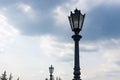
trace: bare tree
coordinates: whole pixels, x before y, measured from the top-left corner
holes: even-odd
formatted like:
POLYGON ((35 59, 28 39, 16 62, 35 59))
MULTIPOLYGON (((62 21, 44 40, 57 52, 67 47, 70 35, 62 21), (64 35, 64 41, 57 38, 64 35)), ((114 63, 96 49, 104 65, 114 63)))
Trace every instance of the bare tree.
POLYGON ((11 73, 9 79, 10 80, 12 80, 13 77, 11 73))
POLYGON ((4 72, 0 78, 2 80, 7 80, 8 79, 6 73, 6 71, 4 71, 4 72))
POLYGON ((19 80, 19 77, 16 79, 19 80))

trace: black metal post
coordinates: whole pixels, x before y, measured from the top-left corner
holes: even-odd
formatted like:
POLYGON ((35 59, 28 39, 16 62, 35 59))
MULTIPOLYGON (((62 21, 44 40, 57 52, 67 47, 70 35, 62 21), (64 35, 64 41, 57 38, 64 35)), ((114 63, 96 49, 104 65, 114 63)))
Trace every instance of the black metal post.
POLYGON ((80 76, 81 74, 80 70, 80 66, 78 65, 80 65, 79 60, 79 40, 83 37, 80 35, 76 34, 72 36, 72 37, 75 42, 75 48, 74 46, 75 50, 74 61, 74 73, 73 71, 74 76, 73 80, 81 80, 80 76))
POLYGON ((50 75, 50 80, 53 80, 53 76, 51 72, 50 75))

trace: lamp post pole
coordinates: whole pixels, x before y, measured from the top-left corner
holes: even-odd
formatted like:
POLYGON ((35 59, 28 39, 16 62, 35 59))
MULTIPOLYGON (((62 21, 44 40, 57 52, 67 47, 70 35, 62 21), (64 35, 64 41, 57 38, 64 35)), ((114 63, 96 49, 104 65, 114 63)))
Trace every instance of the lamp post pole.
POLYGON ((75 48, 74 46, 75 50, 74 61, 74 70, 73 75, 74 73, 74 79, 72 80, 81 80, 80 77, 80 73, 81 75, 80 71, 80 67, 79 64, 80 66, 79 61, 79 40, 83 37, 81 36, 76 34, 72 36, 73 39, 75 43, 75 48))
POLYGON ((50 80, 54 79, 53 78, 53 75, 50 73, 50 80))
POLYGON ((82 29, 83 24, 85 16, 85 13, 83 16, 80 11, 81 10, 78 10, 76 9, 73 14, 72 11, 70 16, 68 16, 71 28, 74 33, 75 33, 72 37, 75 43, 74 50, 75 54, 74 52, 75 56, 74 54, 74 73, 73 71, 74 76, 73 80, 81 80, 80 74, 81 76, 80 68, 79 55, 79 41, 82 37, 83 36, 79 35, 79 33, 82 29))
POLYGON ((50 76, 50 80, 53 80, 53 75, 52 75, 54 68, 53 66, 52 68, 52 64, 49 68, 50 76))

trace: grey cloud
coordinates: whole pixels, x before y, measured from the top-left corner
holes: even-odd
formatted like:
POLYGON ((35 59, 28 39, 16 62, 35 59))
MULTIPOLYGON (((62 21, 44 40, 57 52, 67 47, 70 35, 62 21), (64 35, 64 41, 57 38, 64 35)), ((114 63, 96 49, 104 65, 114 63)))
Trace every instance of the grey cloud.
POLYGON ((119 20, 120 22, 120 17, 118 17, 120 12, 120 10, 118 6, 106 6, 108 5, 104 6, 103 5, 99 6, 92 10, 86 14, 85 23, 83 28, 84 28, 83 30, 84 38, 88 39, 86 38, 88 38, 92 40, 94 40, 104 38, 108 38, 115 37, 115 38, 119 36, 120 25, 119 20))
POLYGON ((115 64, 118 64, 116 65, 120 66, 120 60, 118 61, 116 61, 115 64))
POLYGON ((119 76, 120 72, 120 70, 113 70, 115 71, 110 71, 106 73, 106 76, 109 77, 114 77, 119 76))
MULTIPOLYGON (((7 9, 9 9, 6 13, 7 16, 11 24, 13 24, 17 30, 18 29, 21 33, 22 35, 33 36, 38 36, 44 34, 50 34, 61 37, 62 38, 66 37, 66 39, 68 39, 67 36, 71 37, 68 35, 73 33, 71 32, 70 27, 71 26, 65 26, 57 27, 57 25, 54 25, 55 23, 53 19, 53 15, 52 12, 53 8, 51 6, 51 8, 47 6, 47 9, 42 9, 41 7, 44 7, 44 5, 42 6, 40 2, 39 1, 36 5, 33 1, 33 3, 29 3, 35 11, 36 11, 37 15, 36 19, 32 21, 28 18, 27 18, 25 14, 21 13, 18 9, 13 6, 9 8, 7 9), (69 27, 65 29, 63 27, 69 27), (40 7, 38 7, 39 5, 40 7), (8 13, 10 14, 7 14, 8 13)), ((108 38, 117 37, 119 36, 119 29, 120 22, 119 24, 120 18, 119 16, 118 18, 119 12, 120 14, 120 9, 118 9, 118 6, 110 6, 110 7, 106 5, 102 6, 102 5, 95 8, 89 12, 86 13, 86 16, 85 21, 82 32, 84 42, 86 40, 96 40, 104 38, 108 38)), ((89 50, 82 50, 85 51, 91 51, 89 50)), ((52 3, 55 4, 57 3, 52 3)), ((26 1, 25 2, 26 4, 26 1)))
POLYGON ((57 62, 58 61, 63 62, 69 62, 73 61, 73 55, 68 54, 68 55, 63 56, 58 58, 57 62))
POLYGON ((82 52, 97 52, 99 50, 96 48, 91 49, 83 48, 81 47, 80 50, 82 52))

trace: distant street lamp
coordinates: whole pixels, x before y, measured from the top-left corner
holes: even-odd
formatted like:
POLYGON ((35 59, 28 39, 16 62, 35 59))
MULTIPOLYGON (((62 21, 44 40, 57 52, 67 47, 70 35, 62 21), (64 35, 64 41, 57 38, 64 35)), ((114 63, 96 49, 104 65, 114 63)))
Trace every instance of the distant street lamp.
POLYGON ((50 76, 50 80, 53 80, 53 75, 52 74, 54 70, 54 67, 52 67, 52 64, 49 68, 50 76))
POLYGON ((47 80, 48 80, 48 78, 44 79, 47 80))
POLYGON ((72 31, 75 33, 72 37, 75 42, 75 50, 74 63, 74 73, 73 71, 74 76, 73 80, 81 80, 80 75, 81 75, 79 63, 79 41, 82 37, 83 36, 79 35, 79 33, 82 29, 83 23, 84 22, 85 14, 84 15, 82 14, 81 14, 80 10, 76 9, 76 11, 75 9, 73 14, 72 11, 69 17, 68 15, 68 17, 72 31))

